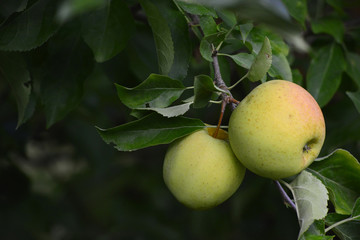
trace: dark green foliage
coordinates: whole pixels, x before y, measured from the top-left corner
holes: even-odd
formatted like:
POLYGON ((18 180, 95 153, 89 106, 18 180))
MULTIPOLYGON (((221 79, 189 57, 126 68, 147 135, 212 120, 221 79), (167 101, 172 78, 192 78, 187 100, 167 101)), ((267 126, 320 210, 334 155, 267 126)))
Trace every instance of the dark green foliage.
MULTIPOLYGON (((360 179, 360 85, 360 25, 358 21, 360 4, 356 1, 258 0, 227 1, 209 0, 180 1, 154 0, 2 0, 0 6, 0 239, 285 239, 359 239, 360 179), (213 65, 213 55, 217 55, 223 80, 235 98, 239 101, 257 85, 273 79, 282 79, 295 82, 308 90, 322 107, 327 127, 326 140, 319 158, 301 175, 285 181, 297 201, 297 212, 287 209, 272 182, 249 173, 233 198, 213 210, 194 212, 177 203, 165 186, 162 179, 162 163, 167 143, 218 122, 221 96, 229 93, 216 86, 213 65)), ((227 107, 222 125, 227 125, 230 112, 227 107)))

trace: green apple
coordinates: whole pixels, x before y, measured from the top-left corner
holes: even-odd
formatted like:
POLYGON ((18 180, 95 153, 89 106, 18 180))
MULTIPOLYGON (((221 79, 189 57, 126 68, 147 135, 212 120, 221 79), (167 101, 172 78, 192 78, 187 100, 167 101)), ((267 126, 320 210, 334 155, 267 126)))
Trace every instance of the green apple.
POLYGON ((174 196, 182 203, 192 209, 208 209, 216 206, 228 199, 238 188, 244 177, 245 173, 245 169, 233 153, 227 140, 229 135, 221 129, 216 139, 212 136, 215 128, 208 128, 193 133, 172 143, 166 153, 163 168, 163 175, 165 183, 174 196))
POLYGON ((315 100, 307 91, 297 84, 283 80, 273 80, 262 84, 257 87, 244 98, 231 115, 229 122, 229 138, 230 144, 235 154, 242 164, 251 171, 261 176, 273 179, 278 179, 288 177, 297 174, 310 165, 318 155, 322 147, 325 137, 325 124, 323 115, 319 106, 315 100))

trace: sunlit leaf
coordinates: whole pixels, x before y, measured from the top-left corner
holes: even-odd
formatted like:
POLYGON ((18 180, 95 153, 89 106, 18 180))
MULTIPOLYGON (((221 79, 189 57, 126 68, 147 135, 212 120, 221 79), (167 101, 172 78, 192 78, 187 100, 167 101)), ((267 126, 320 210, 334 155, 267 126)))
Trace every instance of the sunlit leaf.
POLYGON ((296 208, 299 223, 301 228, 298 237, 299 238, 306 232, 312 223, 316 220, 324 218, 326 216, 328 209, 327 207, 328 195, 326 188, 322 182, 310 173, 306 171, 302 171, 290 184, 297 210, 296 208))
POLYGON ((162 144, 167 144, 179 138, 201 129, 205 126, 200 120, 182 117, 169 118, 153 113, 141 119, 108 129, 102 129, 98 128, 99 133, 105 142, 114 144, 116 149, 120 151, 130 151, 162 144))

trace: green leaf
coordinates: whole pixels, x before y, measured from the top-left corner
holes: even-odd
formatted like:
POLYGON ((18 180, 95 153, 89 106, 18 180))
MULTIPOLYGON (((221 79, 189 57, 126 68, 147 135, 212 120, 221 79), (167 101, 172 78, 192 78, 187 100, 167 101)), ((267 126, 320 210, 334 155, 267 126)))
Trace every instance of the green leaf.
POLYGON ((303 77, 299 69, 293 69, 292 72, 292 76, 293 82, 301 86, 303 81, 303 77))
POLYGON ((193 107, 196 108, 201 108, 206 106, 211 99, 214 93, 215 92, 220 90, 215 86, 213 81, 209 76, 203 75, 199 75, 195 77, 194 82, 194 102, 193 107))
POLYGON ((230 28, 237 24, 237 20, 234 12, 230 10, 224 9, 218 9, 220 8, 216 9, 216 12, 220 19, 230 28))
POLYGON ((291 68, 287 59, 286 56, 281 53, 277 53, 279 54, 273 54, 272 57, 272 62, 271 66, 269 70, 269 75, 273 77, 273 78, 286 80, 289 81, 293 81, 291 68))
MULTIPOLYGON (((231 76, 232 70, 229 62, 228 59, 224 58, 218 58, 218 61, 221 75, 224 82, 226 86, 230 86, 231 84, 231 76)), ((211 73, 210 77, 211 76, 214 77, 214 69, 212 66, 210 71, 211 73)), ((220 91, 224 91, 222 89, 218 88, 220 91)))
POLYGON ((217 25, 214 19, 210 16, 204 15, 199 17, 199 23, 203 32, 205 36, 210 35, 216 33, 217 33, 217 25))
POLYGON ((182 117, 169 118, 153 113, 141 119, 109 129, 102 129, 98 128, 98 132, 106 143, 111 143, 115 144, 115 148, 121 151, 130 151, 162 144, 167 144, 179 138, 206 127, 200 120, 182 117))
POLYGON ((326 33, 334 37, 334 38, 338 43, 342 43, 345 30, 343 23, 340 19, 334 18, 322 18, 322 19, 311 21, 311 27, 313 32, 317 34, 320 33, 326 33))
POLYGON ((41 100, 44 106, 46 115, 47 127, 49 127, 66 116, 68 113, 78 105, 82 97, 83 89, 83 84, 92 71, 93 66, 92 55, 90 50, 82 40, 79 32, 76 32, 78 26, 68 25, 68 27, 62 29, 49 43, 48 50, 49 54, 42 66, 41 72, 36 77, 36 81, 41 82, 40 90, 41 100))
POLYGON ((162 115, 163 116, 170 118, 171 117, 176 117, 185 114, 190 108, 191 102, 187 103, 164 108, 156 108, 152 107, 142 108, 138 108, 135 110, 141 110, 154 111, 162 115))
POLYGON ((246 45, 252 52, 257 54, 260 50, 266 37, 270 40, 270 44, 272 49, 272 51, 275 55, 281 53, 286 56, 288 55, 289 49, 288 45, 284 42, 282 38, 273 32, 267 29, 262 26, 257 26, 251 30, 248 36, 246 41, 246 45))
POLYGON ((123 1, 113 0, 106 0, 103 7, 82 17, 82 35, 86 43, 89 45, 93 52, 97 62, 103 62, 113 57, 123 50, 131 36, 134 29, 134 21, 130 12, 127 6, 123 1))
POLYGON ((161 14, 157 7, 152 3, 148 0, 141 0, 139 1, 147 16, 147 18, 153 32, 155 43, 157 50, 158 61, 160 73, 165 75, 169 73, 171 69, 172 65, 174 61, 174 49, 173 42, 170 30, 166 20, 161 14))
MULTIPOLYGON (((299 49, 304 50, 307 46, 305 42, 300 36, 300 30, 298 26, 292 23, 290 17, 286 8, 283 3, 279 0, 268 1, 250 0, 228 0, 224 1, 214 0, 186 0, 186 2, 194 2, 202 4, 213 7, 216 9, 223 9, 230 10, 235 13, 235 15, 240 17, 243 19, 251 20, 258 23, 263 24, 272 29, 273 32, 276 32, 287 38, 287 40, 293 43, 295 47, 299 49)), ((232 23, 237 22, 225 18, 227 26, 233 27, 232 23)), ((219 13, 219 17, 224 20, 223 17, 219 13)))
POLYGON ((125 105, 130 108, 142 108, 149 107, 160 108, 169 106, 173 102, 178 99, 185 89, 183 85, 180 81, 172 79, 166 76, 154 74, 151 74, 146 80, 137 86, 133 88, 127 88, 117 84, 115 84, 117 89, 118 96, 121 101, 125 105))
POLYGON ((350 98, 353 102, 358 112, 360 113, 360 91, 356 92, 346 92, 346 93, 350 98))
POLYGON ((239 25, 240 33, 244 44, 246 41, 247 37, 253 28, 254 27, 252 23, 245 23, 247 24, 243 24, 239 25))
POLYGON ((346 214, 350 215, 355 202, 360 195, 360 164, 350 153, 342 149, 338 149, 329 155, 325 157, 317 159, 312 163, 308 169, 311 173, 322 181, 329 191, 329 196, 331 201, 335 207, 336 212, 340 214, 346 214))
POLYGON ((323 219, 319 220, 315 220, 314 222, 304 234, 300 239, 301 240, 330 240, 334 238, 336 236, 326 236, 325 233, 325 220, 323 219))
POLYGON ((186 2, 182 1, 176 1, 181 7, 183 9, 187 12, 194 15, 205 16, 210 16, 216 18, 217 16, 217 15, 214 9, 210 8, 204 6, 199 4, 186 2))
POLYGON ((346 71, 356 84, 357 84, 358 88, 360 88, 360 55, 355 53, 349 52, 347 52, 346 55, 346 63, 347 63, 346 67, 346 71))
POLYGON ((26 7, 28 1, 26 0, 2 0, 1 5, 2 3, 2 5, 0 9, 0 23, 2 19, 6 19, 12 14, 16 12, 20 12, 24 10, 26 7))
POLYGON ((316 235, 312 235, 310 234, 308 235, 304 238, 301 239, 308 240, 330 240, 334 239, 335 236, 328 236, 316 235))
POLYGON ((174 49, 174 60, 169 73, 168 74, 169 77, 180 80, 186 77, 192 52, 191 42, 189 34, 189 28, 185 18, 179 11, 173 3, 172 1, 164 0, 156 1, 157 6, 165 19, 170 29, 172 37, 174 49))
POLYGON ((351 216, 356 220, 360 220, 360 197, 358 198, 357 199, 352 210, 352 212, 351 216))
MULTIPOLYGON (((360 221, 356 221, 352 220, 354 221, 347 221, 331 229, 341 240, 359 240, 360 232, 360 221)), ((330 213, 332 214, 328 214, 325 220, 327 225, 330 226, 348 218, 348 216, 335 213, 330 213)))
POLYGON ((290 183, 291 188, 289 189, 292 191, 297 209, 296 209, 299 222, 301 228, 298 237, 298 239, 307 231, 311 224, 313 224, 314 220, 323 219, 326 215, 328 210, 327 205, 328 197, 328 193, 323 183, 315 177, 310 173, 306 171, 302 171, 295 179, 294 181, 290 183))
POLYGON ((344 14, 344 10, 343 1, 341 0, 326 0, 327 4, 328 4, 334 8, 339 14, 344 14))
POLYGON ((235 55, 225 55, 233 59, 236 64, 244 68, 249 69, 250 69, 255 59, 255 56, 251 54, 245 53, 239 53, 235 55))
MULTIPOLYGON (((152 34, 151 30, 144 26, 137 26, 136 30, 133 37, 131 41, 129 41, 128 45, 125 50, 126 50, 128 65, 134 75, 141 81, 147 78, 150 74, 158 71, 158 66, 156 48, 154 40, 152 34)), ((121 75, 119 72, 119 79, 121 75)), ((121 64, 120 62, 116 64, 121 64)), ((112 63, 113 61, 108 62, 112 63)))
POLYGON ((63 23, 70 20, 76 16, 95 10, 98 8, 100 8, 106 4, 106 1, 102 0, 64 0, 59 7, 57 12, 56 17, 59 22, 63 23))
POLYGON ((47 41, 57 30, 59 28, 59 24, 55 21, 54 16, 56 9, 57 2, 49 0, 39 0, 29 8, 22 12, 14 18, 8 19, 5 24, 1 25, 0 30, 0 50, 13 51, 28 51, 41 45, 47 41))
POLYGON ((261 80, 266 74, 270 68, 272 61, 272 52, 270 43, 269 38, 265 37, 264 43, 249 70, 248 75, 248 79, 253 82, 261 80))
POLYGON ((210 43, 205 39, 207 38, 203 38, 200 43, 200 52, 203 58, 208 61, 210 62, 214 61, 212 59, 212 47, 210 43))
POLYGON ((305 27, 305 22, 307 15, 307 1, 305 0, 282 0, 289 12, 289 14, 301 24, 304 29, 305 27))
POLYGON ((341 80, 341 76, 343 71, 345 67, 345 62, 342 50, 340 46, 336 44, 332 44, 323 47, 317 51, 315 55, 310 64, 307 74, 307 89, 317 101, 321 107, 325 106, 333 96, 337 90, 340 84, 341 80))
POLYGON ((25 62, 21 54, 17 53, 12 53, 0 52, 0 76, 7 81, 11 88, 16 100, 18 112, 18 119, 17 128, 24 123, 30 118, 34 111, 35 106, 33 101, 31 101, 31 95, 32 87, 30 75, 25 62))

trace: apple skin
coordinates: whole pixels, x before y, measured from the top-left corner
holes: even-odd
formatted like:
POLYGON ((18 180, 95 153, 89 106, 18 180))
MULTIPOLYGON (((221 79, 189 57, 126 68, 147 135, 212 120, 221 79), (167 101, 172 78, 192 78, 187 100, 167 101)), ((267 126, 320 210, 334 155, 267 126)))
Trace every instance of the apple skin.
POLYGON ((246 96, 232 113, 229 122, 229 136, 230 144, 235 154, 245 167, 256 174, 267 178, 278 179, 289 177, 294 175, 300 172, 311 164, 318 155, 322 147, 325 137, 325 121, 321 110, 315 99, 307 91, 297 84, 283 80, 272 80, 258 86, 246 96))
POLYGON ((215 128, 208 128, 193 133, 172 143, 166 153, 163 168, 163 175, 165 183, 169 189, 179 202, 190 208, 198 210, 207 209, 214 207, 225 201, 237 190, 243 179, 245 174, 245 169, 233 153, 227 140, 228 136, 227 132, 220 129, 217 138, 212 137, 215 128))

